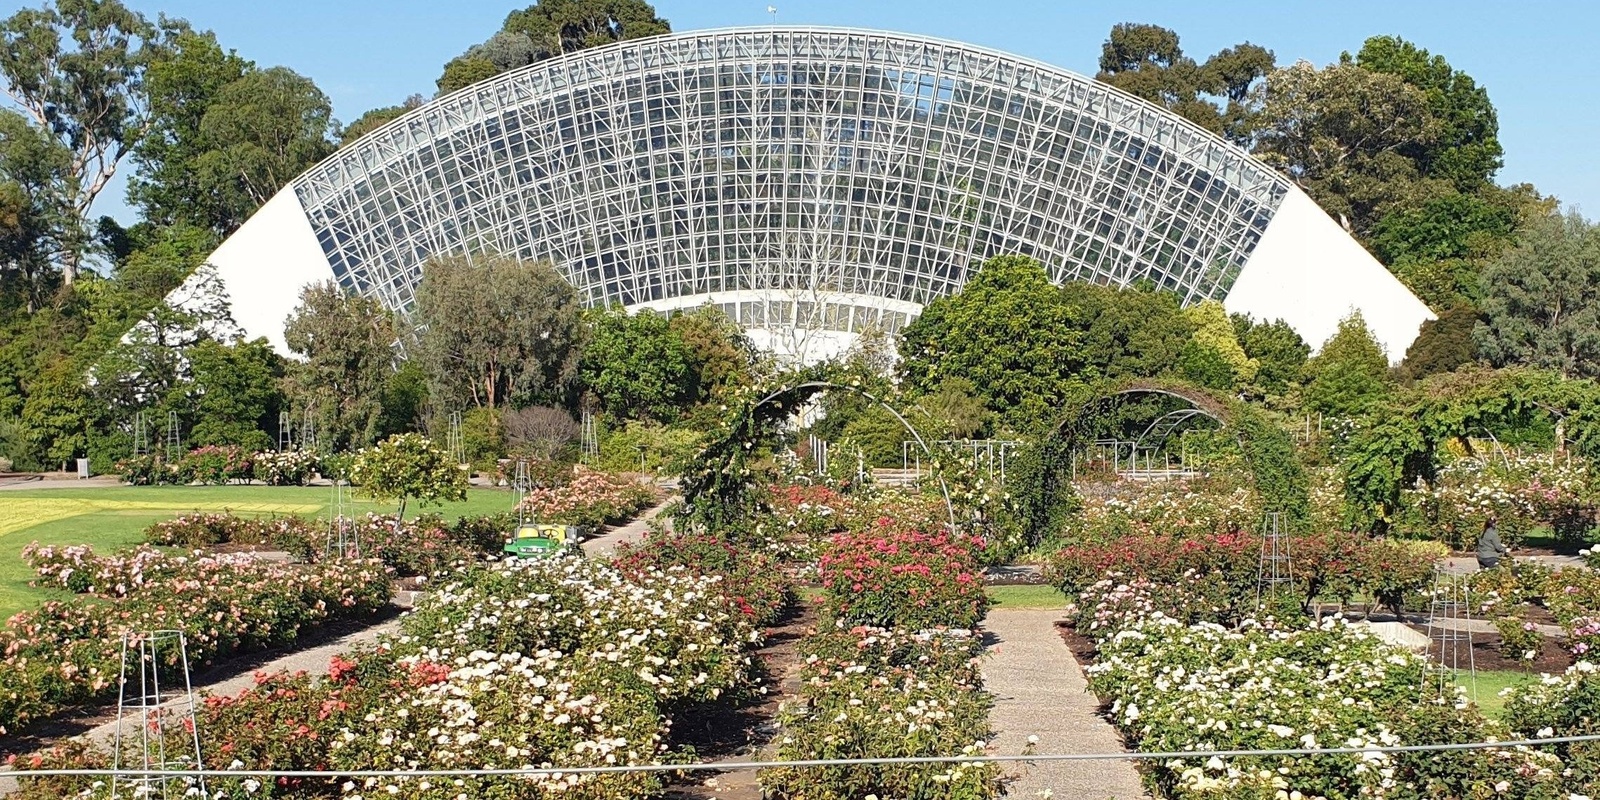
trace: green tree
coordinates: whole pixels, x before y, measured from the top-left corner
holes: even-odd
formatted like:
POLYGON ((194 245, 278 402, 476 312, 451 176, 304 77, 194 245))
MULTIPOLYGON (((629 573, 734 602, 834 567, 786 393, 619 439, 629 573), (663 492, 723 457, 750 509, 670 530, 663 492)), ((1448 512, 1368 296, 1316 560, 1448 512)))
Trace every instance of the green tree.
POLYGON ((1234 327, 1221 303, 1214 300, 1206 300, 1184 309, 1183 314, 1194 330, 1192 341, 1196 347, 1213 352, 1229 367, 1229 379, 1226 384, 1212 387, 1226 390, 1235 386, 1247 384, 1254 380, 1261 365, 1248 356, 1237 338, 1234 327))
POLYGON ((977 395, 977 388, 969 379, 952 377, 940 383, 933 392, 924 395, 916 400, 907 415, 908 419, 927 440, 975 438, 988 427, 993 416, 977 395))
POLYGON ((416 314, 421 327, 419 359, 429 375, 432 399, 444 409, 469 405, 489 408, 534 402, 556 395, 574 377, 583 330, 576 292, 551 264, 495 256, 478 258, 440 257, 426 262, 417 295, 416 314))
POLYGON ((1193 334, 1193 327, 1185 317, 1178 295, 1157 288, 1151 282, 1140 282, 1126 288, 1107 287, 1085 282, 1067 281, 1060 288, 1067 303, 1077 310, 1076 319, 1088 322, 1080 341, 1080 350, 1088 368, 1107 378, 1151 377, 1171 372, 1179 362, 1180 354, 1193 334))
POLYGON ((412 94, 399 105, 370 110, 340 130, 340 146, 346 145, 421 106, 427 101, 419 94, 412 94))
POLYGON ((0 108, 0 216, 0 298, 6 305, 21 304, 31 314, 49 301, 57 289, 61 275, 57 265, 69 258, 69 253, 84 246, 84 231, 69 202, 69 193, 62 183, 70 175, 70 152, 31 125, 19 113, 0 108))
POLYGON ((1360 413, 1388 394, 1388 362, 1382 346, 1368 328, 1361 314, 1357 312, 1341 321, 1335 334, 1323 346, 1320 352, 1306 364, 1305 405, 1312 410, 1332 416, 1348 416, 1360 413))
POLYGON ((347 294, 336 283, 329 281, 302 288, 300 303, 285 324, 284 337, 288 348, 305 360, 290 366, 289 375, 295 405, 302 411, 310 409, 318 425, 319 437, 325 437, 334 450, 365 446, 376 438, 383 409, 383 393, 394 357, 393 347, 397 334, 389 313, 376 300, 347 294))
POLYGON ((1473 336, 1479 317, 1477 308, 1465 303, 1459 303, 1446 308, 1436 319, 1423 322, 1417 338, 1409 347, 1399 368, 1399 378, 1412 382, 1434 374, 1453 371, 1476 361, 1477 348, 1473 336))
POLYGON ((1310 348, 1293 328, 1281 319, 1270 323, 1256 323, 1247 316, 1236 314, 1231 317, 1237 338, 1245 354, 1260 365, 1254 383, 1262 391, 1272 394, 1283 394, 1300 378, 1310 353, 1310 348))
POLYGON ((1250 93, 1254 85, 1275 67, 1273 52, 1247 42, 1218 52, 1202 65, 1183 53, 1177 32, 1156 25, 1121 22, 1113 27, 1103 47, 1096 79, 1163 106, 1209 130, 1243 143, 1249 139, 1254 111, 1250 93))
POLYGON ((283 374, 283 362, 264 337, 232 344, 225 344, 208 339, 189 349, 186 353, 193 381, 182 388, 192 393, 195 422, 189 437, 195 445, 238 445, 250 451, 270 448, 273 440, 264 430, 275 425, 283 404, 279 384, 283 374))
POLYGON ((334 151, 330 136, 334 130, 330 101, 310 80, 284 67, 253 71, 222 88, 200 122, 200 131, 209 149, 194 161, 201 190, 211 194, 222 229, 232 231, 297 175, 334 151))
POLYGON ((1433 308, 1443 308, 1465 300, 1472 301, 1482 296, 1478 278, 1481 261, 1497 254, 1509 244, 1518 216, 1514 207, 1505 202, 1496 202, 1481 194, 1468 195, 1453 192, 1424 201, 1420 206, 1397 209, 1378 220, 1371 233, 1370 242, 1376 256, 1391 267, 1414 292, 1433 308))
POLYGON ((71 361, 59 361, 30 386, 20 419, 23 436, 30 447, 31 460, 50 466, 62 465, 63 470, 71 459, 87 455, 89 431, 92 423, 89 395, 83 374, 75 369, 71 361))
POLYGON ((674 421, 699 394, 691 351, 671 327, 667 318, 649 309, 632 314, 619 307, 592 312, 589 316, 589 333, 579 364, 579 373, 583 384, 598 397, 607 413, 617 419, 651 419, 667 422, 674 421))
POLYGON ((1518 364, 1553 370, 1565 377, 1594 377, 1600 374, 1600 229, 1573 212, 1540 218, 1520 233, 1520 242, 1485 267, 1482 278, 1485 289, 1481 320, 1474 331, 1481 353, 1495 366, 1518 364))
POLYGON ((708 305, 691 311, 675 313, 669 320, 669 330, 680 339, 688 350, 691 367, 694 372, 693 382, 699 389, 698 401, 705 402, 725 395, 732 390, 751 383, 756 358, 753 346, 741 327, 717 307, 708 305))
POLYGON ((379 500, 399 500, 398 517, 403 518, 408 500, 415 498, 421 506, 435 505, 466 499, 467 472, 452 462, 450 456, 425 436, 414 433, 396 435, 358 453, 351 467, 351 480, 360 493, 379 500))
POLYGON ((422 424, 424 410, 428 402, 428 374, 416 359, 403 361, 397 369, 386 376, 381 396, 381 412, 378 425, 378 436, 383 437, 419 431, 422 424))
POLYGON ((1438 122, 1437 133, 1431 140, 1408 145, 1400 151, 1416 162, 1423 175, 1449 180, 1459 191, 1467 192, 1488 186, 1502 163, 1503 148, 1499 142, 1497 113, 1484 88, 1477 85, 1471 77, 1452 68, 1442 55, 1434 55, 1410 42, 1395 36, 1376 36, 1368 39, 1354 59, 1355 65, 1374 72, 1396 75, 1424 94, 1432 118, 1438 122))
POLYGON ((146 223, 157 226, 184 224, 208 230, 221 237, 231 233, 239 221, 233 211, 224 206, 196 165, 214 146, 202 132, 202 122, 225 88, 255 69, 253 63, 221 48, 212 32, 196 32, 183 23, 168 23, 170 47, 154 55, 146 74, 150 127, 132 149, 131 160, 135 170, 128 183, 128 201, 139 209, 146 223))
POLYGON ((1082 338, 1076 310, 1066 302, 1037 261, 1026 256, 997 256, 988 260, 957 294, 933 300, 903 332, 902 373, 911 387, 926 394, 950 377, 963 377, 975 385, 986 406, 1015 428, 1024 431, 1044 422, 1084 367, 1079 345, 1082 338))
POLYGON ((669 23, 658 16, 653 6, 643 0, 540 0, 533 5, 509 14, 500 32, 445 65, 444 74, 437 83, 440 94, 446 94, 497 74, 560 55, 615 42, 670 33, 669 23))
MULTIPOLYGON (((91 206, 113 177, 121 160, 149 125, 143 85, 148 64, 164 46, 156 28, 117 0, 57 0, 37 9, 22 9, 0 22, 0 74, 8 96, 34 127, 62 152, 66 167, 53 184, 67 213, 59 222, 64 228, 61 239, 80 244, 86 236, 91 206)), ((69 246, 58 252, 63 281, 70 286, 75 281, 82 256, 81 247, 69 246)))
POLYGON ((1259 115, 1257 156, 1284 171, 1328 211, 1341 219, 1356 233, 1364 236, 1387 209, 1415 198, 1422 174, 1407 154, 1436 140, 1438 126, 1430 116, 1426 94, 1397 76, 1369 71, 1353 64, 1336 64, 1320 69, 1302 62, 1271 73, 1260 89, 1261 109, 1259 115))

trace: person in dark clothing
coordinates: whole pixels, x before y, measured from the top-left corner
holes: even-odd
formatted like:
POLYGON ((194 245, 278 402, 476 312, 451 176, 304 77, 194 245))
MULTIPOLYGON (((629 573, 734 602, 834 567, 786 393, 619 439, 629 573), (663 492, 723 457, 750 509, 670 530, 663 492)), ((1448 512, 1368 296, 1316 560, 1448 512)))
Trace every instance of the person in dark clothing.
POLYGON ((1495 519, 1491 517, 1486 520, 1484 529, 1477 543, 1476 554, 1477 560, 1481 568, 1488 569, 1495 567, 1509 551, 1502 542, 1499 536, 1495 519))

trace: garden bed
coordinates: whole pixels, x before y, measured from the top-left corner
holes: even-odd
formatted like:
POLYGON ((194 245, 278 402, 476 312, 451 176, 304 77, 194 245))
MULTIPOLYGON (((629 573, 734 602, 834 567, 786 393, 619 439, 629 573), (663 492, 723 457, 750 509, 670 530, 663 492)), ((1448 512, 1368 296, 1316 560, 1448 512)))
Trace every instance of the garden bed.
MULTIPOLYGON (((673 744, 679 747, 692 748, 697 760, 705 762, 757 760, 765 756, 776 732, 775 719, 782 703, 796 696, 799 685, 799 669, 803 661, 798 649, 802 639, 816 628, 819 619, 815 605, 800 600, 767 632, 764 645, 755 652, 761 666, 765 692, 759 700, 745 705, 697 709, 678 718, 673 725, 673 744)), ((755 770, 733 772, 692 772, 669 784, 662 795, 670 800, 764 800, 755 770)))

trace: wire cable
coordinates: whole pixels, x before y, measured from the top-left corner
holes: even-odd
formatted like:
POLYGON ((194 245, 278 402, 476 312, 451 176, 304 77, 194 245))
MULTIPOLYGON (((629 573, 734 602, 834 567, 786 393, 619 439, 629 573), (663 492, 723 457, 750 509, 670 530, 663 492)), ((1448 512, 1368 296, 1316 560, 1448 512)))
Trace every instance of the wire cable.
POLYGON ((685 764, 649 764, 579 767, 538 767, 420 770, 338 770, 113 769, 2 769, 0 773, 17 777, 75 776, 311 778, 457 778, 494 776, 521 777, 660 772, 731 771, 791 767, 814 767, 925 764, 975 764, 992 763, 1121 760, 1143 761, 1280 756, 1309 756, 1435 752, 1527 747, 1600 741, 1600 734, 1535 739, 1444 744, 1292 749, 1050 754, 971 756, 942 756, 699 763, 685 764))

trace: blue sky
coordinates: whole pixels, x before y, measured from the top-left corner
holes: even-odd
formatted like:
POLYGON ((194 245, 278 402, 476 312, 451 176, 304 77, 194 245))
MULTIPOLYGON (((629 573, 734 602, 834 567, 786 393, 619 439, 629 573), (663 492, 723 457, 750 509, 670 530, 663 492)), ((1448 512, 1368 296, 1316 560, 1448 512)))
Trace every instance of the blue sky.
MULTIPOLYGON (((1109 0, 987 0, 957 3, 946 0, 775 0, 778 23, 871 27, 956 39, 1015 53, 1092 76, 1105 35, 1115 22, 1152 22, 1178 31, 1187 54, 1202 59, 1220 48, 1248 40, 1273 50, 1282 65, 1302 58, 1322 66, 1376 34, 1397 34, 1447 58, 1487 88, 1500 113, 1501 138, 1507 153, 1501 183, 1527 182, 1594 217, 1600 216, 1600 95, 1600 4, 1589 2, 1507 2, 1410 0, 1320 2, 1212 0, 1205 2, 1116 2, 1109 0)), ((149 16, 163 12, 215 31, 221 43, 264 66, 284 65, 312 78, 331 97, 337 119, 348 122, 372 107, 391 105, 417 91, 430 96, 443 62, 496 31, 507 12, 533 0, 252 0, 124 0, 149 16)), ((768 24, 767 0, 661 0, 655 7, 678 30, 768 24)), ((131 222, 118 185, 99 211, 131 222)), ((5 15, 22 3, 0 0, 5 15)))

